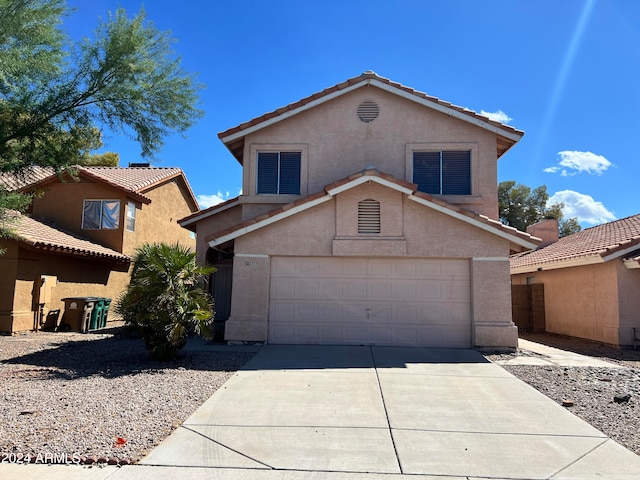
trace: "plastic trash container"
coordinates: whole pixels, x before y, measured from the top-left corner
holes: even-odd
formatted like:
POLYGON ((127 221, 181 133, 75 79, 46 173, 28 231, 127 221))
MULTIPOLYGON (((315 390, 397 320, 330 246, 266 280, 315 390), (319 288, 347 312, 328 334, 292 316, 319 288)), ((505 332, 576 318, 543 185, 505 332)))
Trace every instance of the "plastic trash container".
POLYGON ((94 302, 93 311, 92 309, 90 320, 90 325, 89 330, 94 330, 102 328, 102 321, 104 305, 104 299, 100 297, 93 298, 94 302))
POLYGON ((102 321, 101 328, 106 328, 108 319, 108 314, 110 306, 112 299, 110 298, 103 298, 104 303, 103 307, 102 316, 102 321))
POLYGON ((90 322, 93 312, 95 297, 69 297, 61 299, 65 302, 65 310, 60 324, 57 330, 69 330, 81 332, 87 332, 90 327, 90 322))

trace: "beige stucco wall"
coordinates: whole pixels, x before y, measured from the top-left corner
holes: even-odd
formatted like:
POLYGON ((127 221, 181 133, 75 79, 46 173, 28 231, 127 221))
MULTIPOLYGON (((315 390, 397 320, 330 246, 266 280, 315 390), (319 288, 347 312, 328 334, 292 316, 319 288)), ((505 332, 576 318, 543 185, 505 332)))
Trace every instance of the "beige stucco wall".
POLYGON ((510 243, 478 228, 405 198, 399 192, 377 184, 364 184, 340 194, 335 198, 236 239, 235 244, 234 277, 231 318, 227 322, 226 339, 233 341, 266 341, 269 300, 268 287, 270 279, 269 256, 279 255, 300 256, 318 256, 347 255, 464 258, 469 260, 472 276, 473 317, 475 345, 479 347, 515 347, 517 343, 517 330, 511 321, 510 282, 508 256, 510 243), (381 201, 381 235, 357 235, 357 202, 365 197, 381 201), (340 251, 336 253, 336 234, 342 232, 340 251), (389 240, 403 245, 403 249, 389 249, 389 240))
POLYGON ((19 310, 20 306, 14 306, 15 288, 18 265, 18 246, 17 242, 4 239, 0 239, 0 250, 5 250, 5 253, 0 255, 0 286, 0 332, 11 332, 14 317, 19 317, 21 324, 24 320, 23 317, 27 316, 27 321, 31 317, 30 313, 31 309, 23 310, 19 310))
MULTIPOLYGON (((16 262, 14 294, 12 300, 14 315, 3 317, 2 331, 9 332, 16 332, 30 330, 34 327, 33 301, 34 283, 42 275, 51 275, 57 277, 57 283, 51 291, 51 302, 45 305, 44 314, 51 310, 60 309, 62 318, 65 305, 63 299, 69 297, 76 297, 97 296, 111 298, 115 301, 118 295, 125 287, 128 282, 128 276, 126 266, 94 261, 87 262, 86 259, 62 255, 55 255, 23 248, 18 248, 18 257, 16 262)), ((113 321, 114 315, 110 309, 109 319, 113 321)))
MULTIPOLYGON (((40 197, 35 199, 32 208, 33 215, 53 220, 59 226, 130 256, 134 254, 136 248, 145 242, 160 242, 173 243, 177 241, 194 249, 196 240, 191 236, 189 231, 179 226, 177 220, 192 213, 195 206, 174 178, 145 192, 151 200, 150 204, 137 203, 136 222, 134 232, 127 231, 125 217, 128 198, 120 191, 98 182, 83 181, 51 184, 44 188, 40 197), (121 201, 120 228, 113 230, 81 230, 82 207, 84 199, 116 199, 121 201)), ((81 296, 95 296, 111 298, 115 302, 130 282, 128 265, 98 261, 91 258, 52 254, 20 247, 17 241, 6 241, 9 248, 8 256, 0 256, 0 265, 15 269, 9 280, 0 280, 3 294, 0 306, 0 331, 14 332, 33 329, 32 293, 34 280, 41 275, 57 275, 58 283, 52 292, 52 303, 44 310, 59 309, 64 310, 63 298, 81 296), (4 292, 14 291, 10 306, 4 292)), ((109 321, 117 317, 110 311, 109 321)))
MULTIPOLYGON (((177 221, 195 212, 184 191, 179 186, 176 179, 172 179, 145 192, 144 195, 151 199, 151 203, 145 204, 137 203, 135 231, 131 232, 123 228, 123 253, 130 256, 134 253, 135 249, 144 243, 163 242, 171 244, 177 242, 196 250, 196 240, 189 230, 181 227, 177 221)), ((126 211, 126 202, 123 206, 123 214, 122 221, 124 226, 126 211)))
POLYGON ((618 277, 618 282, 619 320, 619 339, 620 345, 633 345, 633 327, 640 328, 640 269, 627 269, 621 260, 615 260, 618 277))
POLYGON ((123 192, 103 183, 90 181, 82 178, 78 182, 70 181, 62 183, 57 182, 46 185, 41 192, 41 196, 34 199, 31 209, 34 217, 51 220, 64 229, 76 232, 86 238, 122 253, 123 243, 123 237, 122 232, 124 228, 123 220, 125 214, 127 199, 123 192), (84 200, 120 200, 120 228, 111 230, 82 230, 83 204, 84 200))
POLYGON ((212 234, 242 222, 242 210, 240 206, 236 206, 201 220, 196 223, 196 248, 199 264, 206 264, 206 257, 209 245, 206 239, 212 234))
POLYGON ((245 140, 243 180, 243 202, 290 202, 296 196, 256 196, 256 152, 262 150, 302 150, 302 166, 301 195, 319 192, 324 186, 370 166, 401 179, 412 181, 411 148, 455 149, 472 149, 472 196, 444 196, 449 202, 462 205, 493 218, 498 216, 497 194, 496 135, 485 130, 372 86, 366 86, 248 135, 245 140), (362 122, 357 116, 357 107, 364 100, 374 100, 379 106, 380 113, 377 119, 369 123, 362 122))
POLYGON ((619 344, 619 306, 617 260, 605 263, 550 270, 514 275, 512 280, 514 284, 526 284, 526 277, 534 277, 534 282, 544 284, 544 292, 546 327, 546 332, 578 337, 611 344, 619 344))

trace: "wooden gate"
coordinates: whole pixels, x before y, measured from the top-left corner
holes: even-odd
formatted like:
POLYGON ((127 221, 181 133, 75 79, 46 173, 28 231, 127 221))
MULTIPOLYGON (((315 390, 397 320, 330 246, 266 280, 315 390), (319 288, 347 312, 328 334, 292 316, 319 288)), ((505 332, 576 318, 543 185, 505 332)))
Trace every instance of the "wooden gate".
POLYGON ((528 333, 540 333, 545 332, 545 316, 544 293, 544 284, 532 284, 530 285, 512 285, 512 318, 517 327, 519 332, 528 333))

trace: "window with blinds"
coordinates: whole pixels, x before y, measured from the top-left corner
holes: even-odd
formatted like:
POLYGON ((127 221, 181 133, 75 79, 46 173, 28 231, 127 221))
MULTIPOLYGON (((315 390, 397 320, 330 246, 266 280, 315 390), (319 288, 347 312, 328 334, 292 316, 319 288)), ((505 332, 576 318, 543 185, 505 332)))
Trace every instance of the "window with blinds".
POLYGON ((465 151, 426 151, 413 153, 413 182, 418 185, 418 190, 426 193, 448 195, 471 195, 471 150, 465 151))
POLYGON ((300 194, 301 152, 259 152, 257 160, 257 194, 300 194))
POLYGON ((380 212, 380 202, 372 199, 366 199, 358 203, 358 234, 379 234, 381 225, 380 212))

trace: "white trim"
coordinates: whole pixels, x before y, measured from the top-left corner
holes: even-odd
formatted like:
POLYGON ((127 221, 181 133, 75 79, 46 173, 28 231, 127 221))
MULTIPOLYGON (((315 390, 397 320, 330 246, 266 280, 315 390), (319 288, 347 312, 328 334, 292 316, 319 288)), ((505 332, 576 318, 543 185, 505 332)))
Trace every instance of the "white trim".
POLYGON ((209 217, 210 216, 214 215, 233 207, 239 204, 239 199, 229 204, 219 208, 215 208, 211 210, 195 216, 183 222, 178 222, 180 226, 185 227, 192 224, 209 217))
POLYGON ((263 254, 242 254, 238 253, 240 254, 234 254, 235 257, 246 258, 269 258, 269 255, 263 254))
POLYGON ((509 261, 509 257, 472 257, 473 262, 474 261, 485 262, 496 262, 509 261))
POLYGON ((609 254, 605 254, 604 257, 605 261, 607 261, 615 259, 626 255, 639 249, 640 249, 640 244, 636 243, 632 246, 628 247, 625 249, 609 254))
POLYGON ((316 100, 310 102, 293 110, 290 110, 280 115, 273 117, 258 124, 230 135, 221 139, 225 145, 245 136, 279 122, 291 117, 297 114, 310 109, 321 104, 368 84, 368 80, 345 88, 324 96, 316 100))
MULTIPOLYGON (((512 132, 509 132, 485 122, 478 118, 468 115, 457 110, 440 104, 435 101, 422 98, 413 93, 407 92, 377 80, 373 79, 371 84, 389 92, 394 93, 404 98, 415 101, 415 102, 450 116, 467 122, 485 129, 505 137, 516 142, 520 140, 523 135, 512 132)), ((477 112, 469 111, 470 114, 477 115, 477 112)))
POLYGON ((538 245, 532 242, 520 238, 503 231, 496 227, 491 226, 455 211, 416 196, 410 195, 409 199, 433 209, 441 213, 445 214, 462 221, 500 237, 522 247, 530 249, 535 249, 538 245))
POLYGON ((531 272, 552 270, 556 269, 599 264, 606 262, 602 257, 598 255, 576 258, 549 263, 539 263, 532 265, 517 267, 512 267, 510 270, 511 274, 531 273, 531 272))
POLYGON ((221 138, 222 142, 226 145, 240 138, 279 122, 352 91, 367 85, 371 85, 417 103, 458 119, 477 126, 502 136, 517 143, 522 138, 522 134, 511 132, 491 124, 471 115, 478 115, 477 112, 469 110, 470 115, 440 104, 435 100, 424 99, 415 93, 411 93, 383 82, 376 79, 368 79, 319 98, 297 108, 271 118, 251 127, 246 128, 228 136, 221 138))
POLYGON ((233 232, 210 241, 208 243, 210 247, 214 247, 243 235, 254 231, 300 212, 308 209, 332 199, 332 196, 325 196, 318 199, 311 201, 290 209, 261 221, 239 229, 233 232))
POLYGON ((336 195, 359 185, 372 181, 409 195, 413 194, 414 190, 404 187, 375 175, 364 175, 360 177, 342 185, 326 191, 327 193, 332 196, 336 195))
POLYGON ((623 262, 626 268, 629 269, 640 269, 640 263, 638 260, 630 259, 624 259, 623 262))

